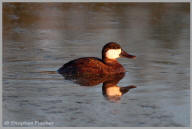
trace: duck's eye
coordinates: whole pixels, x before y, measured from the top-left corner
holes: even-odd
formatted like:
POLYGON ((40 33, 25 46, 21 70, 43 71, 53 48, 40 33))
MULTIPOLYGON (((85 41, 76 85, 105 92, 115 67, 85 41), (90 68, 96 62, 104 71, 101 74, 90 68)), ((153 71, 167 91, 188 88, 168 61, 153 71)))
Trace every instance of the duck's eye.
POLYGON ((116 58, 120 57, 121 49, 109 49, 106 53, 106 57, 110 59, 116 59, 116 58))

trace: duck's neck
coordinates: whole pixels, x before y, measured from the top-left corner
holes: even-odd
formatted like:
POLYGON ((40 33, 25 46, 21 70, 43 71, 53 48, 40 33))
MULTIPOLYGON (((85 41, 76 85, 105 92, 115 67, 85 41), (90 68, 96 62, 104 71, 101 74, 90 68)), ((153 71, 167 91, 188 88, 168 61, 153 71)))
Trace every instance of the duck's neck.
POLYGON ((116 59, 114 59, 104 58, 106 57, 102 58, 103 62, 106 64, 113 64, 116 63, 114 64, 118 63, 116 59))
POLYGON ((103 62, 109 67, 107 67, 108 73, 124 73, 125 71, 124 67, 115 59, 102 58, 103 62))
POLYGON ((103 62, 108 65, 112 65, 119 64, 119 62, 115 59, 104 58, 106 57, 102 58, 103 62))

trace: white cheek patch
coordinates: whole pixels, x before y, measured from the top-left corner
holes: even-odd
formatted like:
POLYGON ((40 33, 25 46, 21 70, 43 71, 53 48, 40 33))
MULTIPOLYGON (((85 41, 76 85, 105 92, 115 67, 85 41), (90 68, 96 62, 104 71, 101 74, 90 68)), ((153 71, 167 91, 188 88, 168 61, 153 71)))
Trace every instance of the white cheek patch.
POLYGON ((106 53, 106 57, 110 59, 116 59, 116 58, 120 57, 121 49, 109 49, 106 53))
POLYGON ((106 89, 106 92, 107 96, 122 96, 122 94, 120 90, 120 87, 114 86, 112 87, 110 87, 106 89))

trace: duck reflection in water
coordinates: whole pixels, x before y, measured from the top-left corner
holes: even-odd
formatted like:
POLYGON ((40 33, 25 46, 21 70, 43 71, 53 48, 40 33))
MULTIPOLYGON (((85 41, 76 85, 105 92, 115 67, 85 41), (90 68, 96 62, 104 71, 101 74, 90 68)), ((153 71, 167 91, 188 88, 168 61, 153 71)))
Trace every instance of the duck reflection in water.
POLYGON ((104 75, 106 74, 95 75, 91 74, 85 75, 74 75, 62 74, 65 80, 70 80, 81 86, 95 86, 101 83, 103 83, 102 90, 103 96, 108 100, 114 102, 116 102, 120 100, 122 96, 123 95, 129 91, 130 89, 135 88, 137 87, 133 85, 132 85, 124 87, 120 87, 117 85, 120 80, 125 76, 125 73, 118 73, 120 74, 104 75))
POLYGON ((123 87, 120 87, 117 85, 119 81, 123 78, 125 74, 123 73, 116 75, 112 75, 114 76, 107 78, 109 79, 103 82, 102 91, 103 95, 109 100, 113 102, 116 102, 120 100, 122 95, 123 95, 129 91, 130 89, 135 88, 137 87, 135 85, 131 85, 123 87))

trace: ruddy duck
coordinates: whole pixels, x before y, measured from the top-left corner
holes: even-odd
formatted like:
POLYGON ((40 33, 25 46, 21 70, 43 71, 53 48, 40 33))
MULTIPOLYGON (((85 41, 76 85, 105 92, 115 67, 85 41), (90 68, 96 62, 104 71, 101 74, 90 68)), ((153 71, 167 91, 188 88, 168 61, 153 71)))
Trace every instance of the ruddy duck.
POLYGON ((85 74, 111 74, 124 73, 125 71, 124 67, 117 61, 117 58, 122 57, 131 58, 135 58, 136 56, 126 53, 121 47, 120 45, 114 42, 109 42, 103 47, 102 52, 102 59, 101 59, 94 57, 89 57, 79 58, 71 61, 65 64, 60 68, 58 70, 59 73, 62 74, 80 74, 78 75, 85 74))

